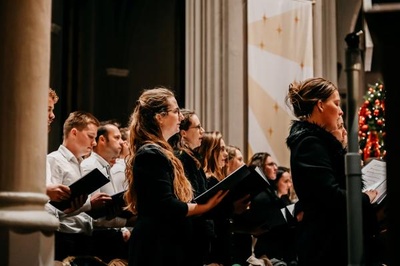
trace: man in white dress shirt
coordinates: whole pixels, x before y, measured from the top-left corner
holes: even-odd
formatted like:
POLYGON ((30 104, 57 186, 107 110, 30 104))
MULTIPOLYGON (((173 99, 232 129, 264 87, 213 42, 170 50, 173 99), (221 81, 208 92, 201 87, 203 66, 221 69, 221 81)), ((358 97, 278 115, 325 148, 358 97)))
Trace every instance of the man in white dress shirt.
MULTIPOLYGON (((111 170, 116 160, 120 155, 123 146, 123 142, 119 128, 119 124, 111 120, 101 122, 97 132, 97 144, 94 148, 90 156, 82 162, 82 168, 85 175, 96 167, 100 170, 104 168, 108 169, 110 182, 99 189, 99 191, 112 195, 124 191, 124 180, 116 179, 111 170)), ((108 220, 104 217, 93 221, 94 228, 93 233, 94 251, 94 255, 100 258, 107 263, 114 258, 119 258, 128 259, 128 248, 127 241, 130 236, 130 231, 125 228, 127 222, 127 218, 118 217, 108 220)))
MULTIPOLYGON (((59 147, 59 149, 47 155, 47 160, 50 166, 51 174, 48 178, 46 186, 60 184, 68 186, 82 177, 83 173, 81 167, 82 157, 89 155, 96 144, 97 129, 99 125, 99 121, 91 113, 80 111, 76 111, 71 113, 64 123, 63 130, 63 142, 59 147)), ((58 217, 60 223, 60 227, 55 233, 55 259, 61 261, 68 256, 82 256, 91 255, 92 249, 91 241, 91 236, 93 228, 92 218, 83 211, 99 208, 104 205, 106 201, 111 200, 111 197, 105 193, 97 193, 92 195, 82 195, 72 200, 71 207, 63 211, 57 209, 48 203, 45 205, 48 212, 58 217)))
POLYGON ((120 153, 120 156, 115 160, 115 164, 111 167, 111 174, 116 182, 119 186, 117 189, 118 191, 122 191, 127 189, 126 174, 125 172, 126 168, 126 163, 125 159, 129 153, 129 131, 128 127, 122 127, 124 128, 120 128, 121 137, 123 141, 122 145, 122 149, 120 153))

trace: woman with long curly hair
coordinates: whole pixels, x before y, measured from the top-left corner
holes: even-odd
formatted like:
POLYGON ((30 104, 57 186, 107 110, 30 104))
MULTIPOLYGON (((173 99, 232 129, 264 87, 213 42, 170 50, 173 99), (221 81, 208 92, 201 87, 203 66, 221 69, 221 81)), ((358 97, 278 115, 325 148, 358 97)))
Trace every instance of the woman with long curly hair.
POLYGON ((130 119, 130 154, 127 159, 127 173, 128 189, 125 195, 128 209, 137 215, 137 220, 130 239, 129 254, 129 265, 139 266, 190 265, 190 258, 185 258, 186 249, 191 247, 187 244, 192 230, 188 216, 199 215, 208 211, 220 202, 227 193, 220 191, 205 204, 191 203, 193 196, 192 186, 185 176, 181 161, 175 156, 172 148, 167 140, 179 131, 180 123, 183 118, 176 100, 172 91, 162 87, 157 87, 143 92, 139 98, 130 119))

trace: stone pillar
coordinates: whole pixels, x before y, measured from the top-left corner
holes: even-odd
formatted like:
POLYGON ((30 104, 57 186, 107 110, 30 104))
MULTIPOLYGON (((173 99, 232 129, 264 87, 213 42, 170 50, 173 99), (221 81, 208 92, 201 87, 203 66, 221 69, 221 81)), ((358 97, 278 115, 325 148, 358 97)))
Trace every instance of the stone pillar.
POLYGON ((246 56, 246 5, 246 1, 242 0, 186 0, 186 88, 185 107, 196 111, 206 131, 217 130, 221 131, 226 143, 236 145, 242 149, 243 154, 247 154, 246 150, 247 146, 247 103, 246 56))
POLYGON ((58 220, 43 209, 48 198, 45 194, 45 161, 47 150, 47 107, 49 80, 50 54, 51 0, 22 1, 0 1, 0 34, 1 38, 0 47, 0 119, 2 126, 0 132, 0 240, 2 248, 0 250, 0 265, 53 265, 54 248, 52 232, 58 227, 58 220))
POLYGON ((313 31, 314 61, 314 76, 320 76, 328 79, 335 84, 337 84, 337 47, 336 42, 337 38, 336 31, 336 1, 313 1, 313 31))

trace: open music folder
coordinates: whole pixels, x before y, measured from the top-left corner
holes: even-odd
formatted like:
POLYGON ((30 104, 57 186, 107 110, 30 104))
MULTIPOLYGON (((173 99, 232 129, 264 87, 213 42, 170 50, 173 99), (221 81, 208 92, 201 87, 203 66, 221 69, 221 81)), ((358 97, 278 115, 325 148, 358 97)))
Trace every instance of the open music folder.
POLYGON ((248 176, 250 172, 245 164, 237 169, 225 178, 212 187, 207 190, 195 198, 195 202, 200 203, 205 203, 219 191, 222 190, 224 191, 229 190, 234 186, 236 185, 247 176, 248 176))
POLYGON ((262 172, 258 167, 254 168, 250 168, 245 165, 243 165, 237 169, 218 183, 195 198, 195 202, 200 203, 205 203, 220 190, 229 190, 228 195, 222 201, 233 201, 238 199, 248 194, 252 196, 256 195, 264 189, 269 183, 267 179, 262 172))
POLYGON ((96 219, 104 217, 107 219, 105 220, 110 220, 116 217, 126 218, 127 219, 133 216, 133 214, 129 211, 123 209, 126 207, 126 203, 124 197, 124 193, 126 192, 125 190, 120 192, 116 193, 111 196, 111 201, 107 202, 107 204, 101 208, 94 210, 92 208, 92 210, 85 212, 89 215, 94 219, 96 219))
POLYGON ((101 187, 107 183, 110 182, 107 176, 102 173, 98 168, 94 168, 93 170, 70 185, 71 194, 69 199, 60 201, 49 201, 49 203, 58 209, 62 211, 66 209, 71 207, 71 201, 75 198, 81 195, 88 195, 101 187))
POLYGON ((386 162, 381 160, 373 159, 362 168, 362 178, 364 186, 363 191, 372 190, 377 190, 378 194, 372 202, 374 204, 379 204, 383 201, 387 194, 386 173, 386 162))
POLYGON ((249 194, 250 196, 249 201, 255 196, 266 189, 270 184, 259 167, 251 168, 246 165, 243 165, 237 169, 218 183, 194 199, 196 203, 205 203, 220 190, 229 190, 228 194, 225 197, 217 206, 210 210, 207 216, 213 217, 216 215, 225 214, 229 214, 233 208, 233 203, 249 194))

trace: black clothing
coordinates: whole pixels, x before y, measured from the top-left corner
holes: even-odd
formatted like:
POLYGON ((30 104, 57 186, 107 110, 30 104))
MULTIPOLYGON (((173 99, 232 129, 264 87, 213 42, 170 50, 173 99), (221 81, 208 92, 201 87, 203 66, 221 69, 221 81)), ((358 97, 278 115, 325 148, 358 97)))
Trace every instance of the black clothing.
POLYGON ((89 256, 93 255, 93 246, 92 237, 88 235, 80 233, 63 233, 55 230, 55 260, 62 261, 69 256, 89 256))
MULTIPOLYGON (((179 158, 183 165, 186 177, 190 182, 193 188, 194 193, 194 197, 196 197, 202 193, 207 190, 207 179, 205 174, 204 171, 201 166, 198 168, 196 163, 192 157, 185 151, 183 150, 178 150, 180 151, 175 151, 175 155, 179 158)), ((198 157, 197 153, 193 151, 193 156, 198 157)))
MULTIPOLYGON (((192 217, 189 217, 192 223, 193 232, 192 237, 193 237, 190 241, 190 251, 189 249, 190 265, 193 266, 203 266, 206 262, 207 258, 209 254, 211 240, 214 236, 214 232, 213 223, 211 220, 207 220, 204 216, 196 216, 192 217)), ((183 165, 186 176, 192 185, 194 193, 194 197, 196 197, 202 193, 207 190, 207 181, 205 173, 201 166, 198 168, 195 160, 187 152, 183 150, 178 150, 180 151, 175 151, 175 155, 180 159, 183 165)), ((194 151, 193 154, 195 156, 197 155, 194 151)))
POLYGON ((122 231, 118 228, 105 228, 101 229, 93 230, 92 236, 93 248, 93 256, 100 258, 103 262, 108 263, 112 260, 117 258, 128 260, 128 242, 123 241, 123 236, 122 231))
POLYGON ((137 193, 137 204, 138 218, 129 241, 129 265, 136 266, 161 266, 166 265, 187 266, 186 259, 187 250, 190 245, 188 242, 191 237, 191 221, 186 217, 188 210, 187 203, 182 202, 175 196, 173 184, 174 175, 172 164, 162 151, 160 147, 156 145, 148 144, 140 148, 137 152, 133 167, 134 183, 134 188, 137 193))
MULTIPOLYGON (((211 241, 209 258, 207 260, 207 264, 213 263, 217 263, 225 265, 232 265, 232 238, 231 221, 231 217, 233 214, 233 206, 228 202, 222 202, 209 212, 213 222, 214 226, 214 236, 211 241)), ((217 184, 219 181, 216 177, 212 176, 207 178, 207 187, 210 188, 217 184)))
MULTIPOLYGON (((303 219, 298 228, 297 249, 299 265, 309 266, 318 265, 347 265, 347 219, 345 162, 344 157, 346 151, 342 148, 342 144, 330 133, 318 125, 303 121, 293 121, 290 132, 286 142, 291 151, 290 158, 290 165, 293 183, 304 213, 303 219)), ((372 207, 366 194, 362 193, 364 239, 369 242, 375 222, 372 207)), ((368 257, 366 262, 372 261, 368 257)))
MULTIPOLYGON (((241 224, 249 224, 259 225, 264 224, 263 227, 264 233, 254 235, 258 238, 254 248, 254 254, 258 259, 264 255, 271 259, 274 258, 289 263, 296 260, 296 256, 294 244, 295 228, 295 223, 290 220, 286 222, 281 212, 281 209, 286 207, 286 203, 285 200, 277 196, 273 186, 268 186, 266 190, 258 194, 252 199, 250 209, 243 214, 235 216, 234 222, 240 227, 241 224)), ((286 214, 289 220, 290 214, 286 214)))

